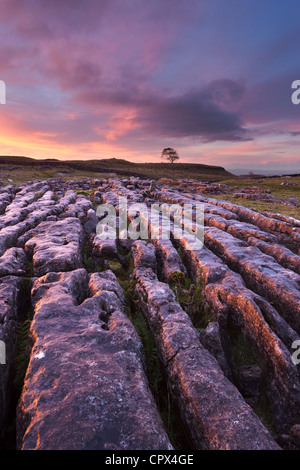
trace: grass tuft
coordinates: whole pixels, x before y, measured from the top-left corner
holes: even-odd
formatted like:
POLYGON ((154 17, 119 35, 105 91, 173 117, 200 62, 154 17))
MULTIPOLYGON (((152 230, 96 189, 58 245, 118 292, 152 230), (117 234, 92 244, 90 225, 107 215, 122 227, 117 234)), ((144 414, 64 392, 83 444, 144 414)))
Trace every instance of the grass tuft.
POLYGON ((17 340, 16 355, 14 359, 15 367, 14 386, 19 393, 21 392, 24 383, 24 379, 28 365, 30 357, 29 342, 29 333, 32 319, 28 311, 26 320, 25 320, 17 325, 17 340))
POLYGON ((176 296, 177 301, 189 316, 195 328, 199 330, 206 328, 209 323, 214 320, 211 314, 211 310, 206 304, 202 293, 203 287, 203 283, 200 278, 195 282, 193 282, 180 271, 174 271, 169 279, 169 284, 176 296))

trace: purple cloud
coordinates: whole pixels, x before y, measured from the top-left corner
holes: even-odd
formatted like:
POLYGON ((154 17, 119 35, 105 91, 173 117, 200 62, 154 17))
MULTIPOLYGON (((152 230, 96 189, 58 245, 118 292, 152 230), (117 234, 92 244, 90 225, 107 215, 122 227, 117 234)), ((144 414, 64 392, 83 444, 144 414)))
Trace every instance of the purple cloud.
POLYGON ((292 105, 290 85, 293 80, 298 79, 298 62, 297 39, 299 33, 296 10, 275 3, 271 10, 265 2, 244 2, 243 8, 237 10, 232 2, 197 0, 153 0, 149 2, 138 0, 38 0, 2 0, 0 26, 0 78, 7 83, 7 107, 1 110, 2 140, 8 135, 15 135, 21 149, 23 135, 30 143, 30 136, 40 139, 43 144, 63 149, 65 156, 69 147, 91 149, 95 157, 97 150, 113 144, 127 155, 144 155, 144 148, 156 155, 161 147, 176 145, 185 149, 187 157, 195 159, 204 149, 208 149, 206 156, 210 158, 209 146, 215 145, 213 154, 215 159, 241 151, 245 156, 253 147, 241 143, 265 140, 264 152, 275 152, 278 138, 286 139, 293 156, 296 148, 291 141, 295 141, 300 131, 299 107, 292 105), (267 12, 271 19, 266 25, 262 20, 267 12))

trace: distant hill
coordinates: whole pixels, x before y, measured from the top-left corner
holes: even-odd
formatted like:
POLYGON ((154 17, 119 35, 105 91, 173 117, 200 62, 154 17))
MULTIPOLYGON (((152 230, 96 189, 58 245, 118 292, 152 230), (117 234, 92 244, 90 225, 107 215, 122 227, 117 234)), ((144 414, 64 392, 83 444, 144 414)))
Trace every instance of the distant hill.
POLYGON ((0 169, 4 166, 33 167, 36 174, 40 170, 51 169, 55 170, 70 169, 87 172, 91 172, 90 178, 95 173, 113 173, 126 176, 138 176, 142 178, 150 178, 157 179, 161 178, 178 179, 185 179, 190 178, 205 181, 220 181, 227 178, 234 177, 234 175, 224 169, 223 167, 210 165, 190 163, 134 163, 123 159, 111 158, 107 159, 79 160, 66 161, 55 159, 35 159, 23 156, 6 156, 0 156, 0 169))

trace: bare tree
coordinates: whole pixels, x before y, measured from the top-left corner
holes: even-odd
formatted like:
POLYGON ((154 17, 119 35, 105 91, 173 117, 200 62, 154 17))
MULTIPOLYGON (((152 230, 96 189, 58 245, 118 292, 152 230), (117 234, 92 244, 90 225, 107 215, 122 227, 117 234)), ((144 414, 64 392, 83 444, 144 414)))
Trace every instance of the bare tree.
POLYGON ((171 163, 173 163, 180 158, 177 153, 173 148, 165 148, 162 152, 161 157, 162 159, 166 159, 167 160, 171 163))

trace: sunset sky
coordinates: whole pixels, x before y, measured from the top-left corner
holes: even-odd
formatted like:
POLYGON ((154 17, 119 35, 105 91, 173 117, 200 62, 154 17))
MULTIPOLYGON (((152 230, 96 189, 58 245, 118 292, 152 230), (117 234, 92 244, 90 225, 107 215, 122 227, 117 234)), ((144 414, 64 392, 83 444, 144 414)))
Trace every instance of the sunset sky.
POLYGON ((0 79, 6 82, 6 105, 0 105, 0 155, 22 155, 38 158, 87 159, 116 157, 138 162, 159 162, 162 149, 170 146, 177 150, 181 161, 219 165, 229 170, 271 172, 300 172, 300 105, 291 104, 292 82, 300 78, 300 0, 59 0, 0 0, 0 79))

